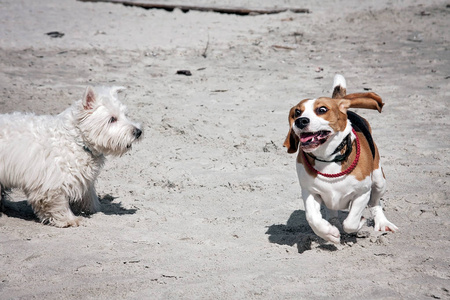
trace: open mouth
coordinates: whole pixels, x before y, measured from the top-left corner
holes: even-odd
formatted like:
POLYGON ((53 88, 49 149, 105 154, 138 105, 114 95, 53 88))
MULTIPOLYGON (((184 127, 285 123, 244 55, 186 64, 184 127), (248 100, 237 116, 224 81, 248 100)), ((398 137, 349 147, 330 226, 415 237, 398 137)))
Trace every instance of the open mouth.
POLYGON ((304 132, 300 134, 300 147, 304 150, 313 150, 327 141, 331 133, 330 131, 318 131, 316 132, 304 132))

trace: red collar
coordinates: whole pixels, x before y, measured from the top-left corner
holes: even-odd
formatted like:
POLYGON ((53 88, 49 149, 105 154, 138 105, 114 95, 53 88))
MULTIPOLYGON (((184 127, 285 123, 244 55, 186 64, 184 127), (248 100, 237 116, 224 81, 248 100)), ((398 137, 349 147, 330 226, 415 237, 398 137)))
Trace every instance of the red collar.
POLYGON ((355 159, 351 165, 345 170, 342 172, 334 174, 329 174, 320 172, 313 167, 309 162, 307 159, 306 154, 307 153, 303 152, 303 156, 305 164, 310 170, 316 174, 322 175, 322 176, 330 178, 334 178, 343 176, 348 174, 352 172, 356 166, 359 160, 360 156, 360 142, 355 130, 352 127, 352 131, 356 138, 356 155, 355 159))

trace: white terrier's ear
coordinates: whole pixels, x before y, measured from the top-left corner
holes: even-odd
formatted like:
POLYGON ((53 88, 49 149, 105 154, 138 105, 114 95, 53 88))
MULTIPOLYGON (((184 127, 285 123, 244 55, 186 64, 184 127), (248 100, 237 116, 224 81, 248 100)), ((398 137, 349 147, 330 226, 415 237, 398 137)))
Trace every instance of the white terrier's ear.
POLYGON ((110 91, 111 96, 115 97, 116 95, 117 97, 117 93, 121 91, 126 90, 126 87, 120 86, 113 86, 110 91))
POLYGON ((92 87, 90 86, 89 85, 86 89, 86 90, 83 97, 82 103, 85 110, 89 110, 93 108, 96 100, 96 96, 94 91, 92 87))

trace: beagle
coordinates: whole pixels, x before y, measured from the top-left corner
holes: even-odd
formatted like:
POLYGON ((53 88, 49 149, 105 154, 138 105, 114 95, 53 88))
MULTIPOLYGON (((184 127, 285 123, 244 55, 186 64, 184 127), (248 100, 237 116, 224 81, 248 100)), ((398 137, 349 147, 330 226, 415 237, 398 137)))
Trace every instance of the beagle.
POLYGON ((336 243, 340 243, 340 231, 321 216, 321 204, 326 206, 331 218, 336 218, 338 210, 349 210, 348 215, 342 225, 344 231, 348 233, 358 232, 366 221, 362 215, 364 210, 367 205, 374 219, 374 231, 395 231, 399 229, 385 217, 380 202, 380 197, 384 194, 386 187, 386 180, 380 164, 378 149, 372 139, 370 125, 366 120, 355 113, 347 110, 351 108, 377 109, 380 113, 384 104, 379 96, 375 93, 358 93, 346 95, 346 83, 343 75, 336 75, 334 79, 332 98, 324 97, 303 100, 290 109, 289 116, 290 129, 284 144, 289 154, 298 152, 296 166, 304 202, 306 218, 313 231, 323 239, 336 243))

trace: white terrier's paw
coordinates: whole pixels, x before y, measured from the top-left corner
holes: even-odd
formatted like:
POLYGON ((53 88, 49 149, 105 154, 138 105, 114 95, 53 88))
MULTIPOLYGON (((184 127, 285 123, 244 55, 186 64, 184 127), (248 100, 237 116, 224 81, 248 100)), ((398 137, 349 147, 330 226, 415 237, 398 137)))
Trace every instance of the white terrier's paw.
POLYGON ((62 219, 49 218, 46 222, 44 220, 44 223, 46 223, 53 226, 61 228, 72 227, 77 227, 80 225, 81 221, 81 217, 74 217, 76 216, 68 218, 62 219))

